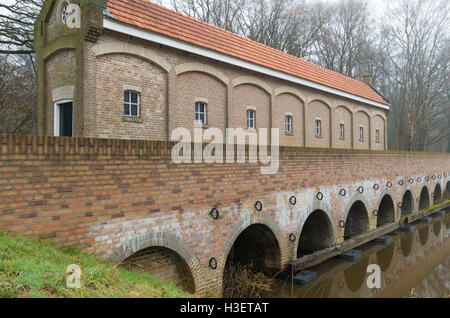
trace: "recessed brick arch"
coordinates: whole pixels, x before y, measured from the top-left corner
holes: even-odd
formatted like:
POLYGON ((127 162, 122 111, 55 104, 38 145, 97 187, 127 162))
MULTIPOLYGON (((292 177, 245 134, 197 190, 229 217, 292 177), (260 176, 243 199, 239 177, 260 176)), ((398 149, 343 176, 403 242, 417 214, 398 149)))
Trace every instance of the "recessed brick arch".
POLYGON ((309 214, 308 218, 306 220, 302 225, 299 236, 297 252, 297 258, 313 253, 332 246, 334 243, 334 235, 332 223, 327 213, 322 210, 318 209, 309 214))
POLYGON ((242 76, 240 77, 234 78, 232 81, 233 87, 236 87, 241 85, 248 84, 256 86, 263 89, 264 90, 270 95, 272 95, 272 89, 268 84, 261 80, 255 77, 249 76, 242 76))
POLYGON ((200 262, 189 245, 180 237, 174 234, 167 232, 153 232, 136 236, 126 241, 120 246, 115 249, 108 258, 111 261, 115 263, 120 263, 128 259, 134 255, 141 257, 145 256, 146 250, 153 248, 158 250, 151 251, 167 257, 167 259, 180 262, 182 266, 177 266, 178 269, 184 268, 189 270, 187 274, 192 276, 194 285, 193 288, 195 292, 199 293, 203 292, 200 290, 201 269, 200 262))
POLYGON ((436 183, 433 198, 433 204, 437 204, 441 202, 443 199, 443 194, 442 189, 440 183, 436 183))
POLYGON ((110 42, 96 45, 93 49, 94 53, 97 57, 104 55, 111 54, 127 54, 141 58, 150 62, 160 67, 168 73, 171 68, 170 64, 163 58, 142 47, 137 46, 132 44, 121 42, 110 42))
POLYGON ((246 215, 233 229, 231 233, 228 236, 223 248, 223 253, 218 261, 218 264, 216 277, 216 281, 219 282, 218 287, 218 293, 221 294, 222 290, 223 276, 227 259, 236 241, 243 232, 253 226, 257 227, 256 231, 260 230, 269 236, 269 238, 271 233, 275 239, 275 241, 271 241, 278 247, 279 253, 279 268, 281 269, 287 263, 289 255, 288 254, 289 248, 288 243, 288 239, 284 240, 282 238, 281 230, 274 220, 268 215, 262 215, 255 217, 249 214, 246 215))
POLYGON ((402 197, 401 198, 401 216, 407 215, 413 213, 414 209, 415 203, 412 191, 411 189, 407 188, 403 193, 402 197))
POLYGON ((286 86, 285 86, 275 89, 275 94, 273 95, 278 96, 282 94, 289 94, 293 95, 297 97, 304 103, 306 102, 306 97, 298 90, 294 88, 286 86))
POLYGON ((188 63, 182 64, 175 66, 175 72, 178 76, 179 75, 189 72, 198 72, 207 74, 212 76, 221 81, 223 84, 228 85, 230 80, 227 76, 215 68, 209 65, 195 62, 196 63, 188 63))
POLYGON ((444 198, 445 200, 450 199, 450 181, 447 181, 445 189, 445 193, 444 198))
POLYGON ((395 204, 390 194, 386 194, 381 198, 377 211, 377 227, 380 226, 395 222, 396 218, 395 209, 395 204))
POLYGON ((370 226, 369 221, 369 216, 367 208, 369 207, 366 200, 359 194, 354 197, 350 206, 346 210, 345 222, 344 239, 348 239, 352 237, 365 232, 369 230, 370 226))
POLYGON ((419 200, 419 205, 418 207, 419 211, 429 207, 430 205, 430 193, 427 186, 423 186, 423 187, 420 193, 419 200))

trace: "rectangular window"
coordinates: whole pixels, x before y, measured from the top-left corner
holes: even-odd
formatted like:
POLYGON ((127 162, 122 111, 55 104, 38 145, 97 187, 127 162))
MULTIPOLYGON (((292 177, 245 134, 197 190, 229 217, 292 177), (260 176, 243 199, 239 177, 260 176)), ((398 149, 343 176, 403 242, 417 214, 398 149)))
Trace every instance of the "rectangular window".
POLYGON ((253 110, 247 110, 247 128, 250 129, 254 129, 255 127, 255 111, 253 110))
POLYGON ((344 135, 345 137, 344 132, 345 132, 344 128, 344 124, 341 123, 339 126, 339 137, 342 139, 344 139, 344 135))
POLYGON ((379 129, 376 129, 375 137, 376 141, 376 143, 379 143, 380 142, 380 138, 379 129))
POLYGON ((359 141, 362 141, 360 142, 364 141, 364 132, 363 127, 359 127, 359 141))
POLYGON ((288 115, 286 116, 285 117, 285 133, 292 133, 292 116, 288 115))
POLYGON ((321 120, 316 120, 315 123, 315 132, 316 136, 321 136, 321 120))
POLYGON ((197 123, 206 124, 206 104, 202 102, 196 102, 195 107, 195 120, 197 123))
POLYGON ((139 93, 132 91, 125 91, 124 94, 124 114, 125 116, 129 116, 138 117, 139 115, 139 93))

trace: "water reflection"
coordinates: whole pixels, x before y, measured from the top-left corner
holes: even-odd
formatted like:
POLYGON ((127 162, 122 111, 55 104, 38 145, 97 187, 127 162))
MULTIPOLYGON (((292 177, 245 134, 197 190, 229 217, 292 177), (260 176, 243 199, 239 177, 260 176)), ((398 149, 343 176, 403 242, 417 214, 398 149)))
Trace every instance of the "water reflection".
POLYGON ((433 218, 432 224, 416 224, 416 230, 412 232, 394 232, 390 234, 395 240, 388 246, 372 243, 365 244, 357 249, 363 251, 363 256, 359 261, 351 262, 335 258, 329 260, 310 269, 319 275, 314 281, 306 285, 291 285, 291 281, 278 281, 270 296, 275 297, 442 297, 450 294, 450 240, 448 240, 449 233, 450 215, 433 218), (381 269, 381 289, 369 289, 366 284, 367 276, 366 269, 369 264, 379 264, 381 269), (429 235, 432 230, 435 235, 429 235))

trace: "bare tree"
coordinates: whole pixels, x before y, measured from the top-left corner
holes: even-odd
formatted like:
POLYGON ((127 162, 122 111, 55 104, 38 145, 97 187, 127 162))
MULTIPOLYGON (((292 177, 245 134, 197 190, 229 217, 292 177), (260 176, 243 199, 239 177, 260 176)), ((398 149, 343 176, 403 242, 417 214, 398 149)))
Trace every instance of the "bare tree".
POLYGON ((425 151, 429 145, 435 144, 448 137, 448 70, 450 59, 449 40, 447 31, 449 27, 449 3, 444 0, 439 1, 423 0, 402 0, 398 5, 389 9, 387 21, 383 28, 383 34, 388 44, 390 68, 387 73, 391 87, 392 109, 391 120, 396 124, 391 126, 391 135, 396 148, 400 149, 425 151))
POLYGON ((39 12, 44 0, 10 0, 0 2, 0 54, 29 54, 34 52, 33 39, 34 41, 34 23, 38 16, 39 12))

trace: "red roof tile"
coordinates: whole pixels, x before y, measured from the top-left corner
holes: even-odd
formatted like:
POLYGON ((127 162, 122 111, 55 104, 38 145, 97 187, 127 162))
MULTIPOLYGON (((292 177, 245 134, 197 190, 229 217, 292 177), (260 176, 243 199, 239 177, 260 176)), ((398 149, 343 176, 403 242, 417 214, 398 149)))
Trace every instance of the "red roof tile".
POLYGON ((339 90, 348 93, 387 105, 386 101, 365 83, 356 80, 277 50, 211 25, 181 14, 153 3, 148 0, 108 0, 107 8, 116 20, 192 44, 275 70, 279 71, 339 90))

